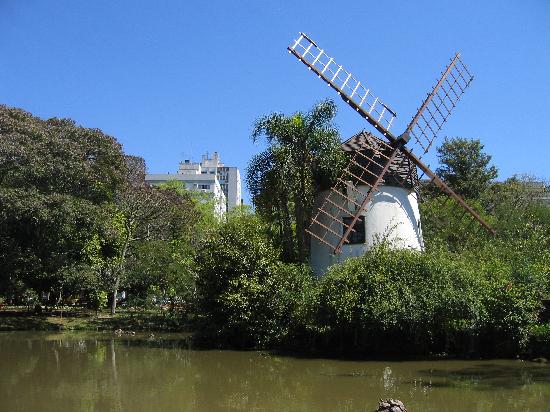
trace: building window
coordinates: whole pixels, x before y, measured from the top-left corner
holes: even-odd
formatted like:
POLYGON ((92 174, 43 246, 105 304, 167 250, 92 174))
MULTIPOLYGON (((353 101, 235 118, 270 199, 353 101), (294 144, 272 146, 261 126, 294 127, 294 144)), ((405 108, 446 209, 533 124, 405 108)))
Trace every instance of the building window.
POLYGON ((210 189, 210 185, 206 184, 199 184, 199 189, 203 189, 206 190, 210 189))
MULTIPOLYGON (((365 243, 365 223, 364 216, 359 216, 358 220, 354 223, 356 224, 352 228, 356 231, 350 231, 348 238, 348 244, 361 244, 365 243)), ((352 217, 343 217, 343 234, 345 233, 348 227, 351 223, 353 219, 352 217)))

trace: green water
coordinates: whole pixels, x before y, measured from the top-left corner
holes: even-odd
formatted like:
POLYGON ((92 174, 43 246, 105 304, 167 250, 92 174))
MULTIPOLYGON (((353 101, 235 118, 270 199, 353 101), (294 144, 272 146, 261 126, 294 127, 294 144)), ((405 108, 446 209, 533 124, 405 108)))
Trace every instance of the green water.
POLYGON ((117 337, 112 334, 52 334, 32 332, 0 333, 0 411, 159 411, 374 411, 379 398, 392 397, 401 399, 410 411, 550 411, 550 365, 510 360, 460 361, 349 361, 273 356, 259 352, 205 351, 189 350, 176 336, 134 337, 127 336, 117 337))

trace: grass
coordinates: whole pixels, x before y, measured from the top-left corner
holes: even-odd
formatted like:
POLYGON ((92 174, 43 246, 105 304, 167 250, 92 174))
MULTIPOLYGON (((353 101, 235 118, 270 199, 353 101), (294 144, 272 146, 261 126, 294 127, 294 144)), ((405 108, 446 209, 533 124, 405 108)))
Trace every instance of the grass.
POLYGON ((37 314, 30 312, 24 307, 11 307, 0 310, 0 331, 32 330, 49 331, 69 330, 82 331, 114 331, 120 328, 124 331, 145 332, 149 331, 162 332, 186 332, 185 315, 181 313, 155 310, 142 310, 138 311, 120 310, 114 315, 100 312, 97 316, 95 312, 79 309, 57 310, 46 313, 37 314))

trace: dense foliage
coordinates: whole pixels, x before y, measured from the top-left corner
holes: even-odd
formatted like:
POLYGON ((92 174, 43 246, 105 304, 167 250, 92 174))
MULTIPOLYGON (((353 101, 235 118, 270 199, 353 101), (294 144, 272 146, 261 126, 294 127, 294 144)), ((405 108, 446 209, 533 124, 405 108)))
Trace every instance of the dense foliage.
POLYGON ((390 353, 395 355, 437 353, 451 353, 463 355, 510 356, 527 350, 531 331, 538 325, 542 299, 549 294, 550 266, 542 264, 549 256, 538 257, 528 252, 537 238, 504 248, 503 240, 488 242, 482 250, 469 250, 460 254, 443 249, 432 249, 424 253, 390 250, 382 245, 364 256, 332 267, 326 275, 317 280, 305 267, 277 262, 276 252, 262 231, 262 225, 253 215, 230 221, 201 247, 198 276, 199 308, 199 334, 211 343, 241 347, 283 347, 292 349, 344 354, 390 353))
POLYGON ((203 240, 197 251, 197 317, 197 324, 202 338, 221 344, 243 347, 263 347, 285 341, 291 333, 289 321, 303 300, 303 294, 313 282, 309 269, 303 266, 283 263, 278 260, 279 252, 268 238, 266 226, 255 215, 245 211, 237 211, 222 225, 203 240))
POLYGON ((104 205, 112 201, 124 178, 124 161, 120 146, 113 138, 105 135, 98 130, 79 127, 69 120, 50 119, 44 122, 23 111, 0 106, 0 248, 1 286, 5 293, 13 292, 26 286, 39 290, 61 289, 66 281, 63 275, 66 268, 78 265, 82 258, 82 251, 88 239, 88 235, 98 230, 104 217, 104 205))
MULTIPOLYGON (((125 155, 116 140, 96 129, 89 129, 78 126, 72 121, 59 119, 41 120, 21 110, 0 106, 0 292, 8 302, 37 301, 40 293, 45 294, 47 304, 60 303, 65 300, 79 300, 94 308, 103 307, 109 294, 113 313, 119 288, 132 282, 127 273, 135 274, 136 268, 143 264, 138 252, 142 250, 165 252, 160 243, 179 242, 186 245, 193 236, 193 228, 201 214, 190 195, 169 188, 165 189, 150 187, 144 183, 145 167, 143 159, 125 155)), ((170 262, 179 258, 169 255, 170 262)), ((143 257, 150 258, 152 252, 143 257)))
MULTIPOLYGON (((320 282, 319 311, 319 324, 323 326, 329 343, 351 350, 398 353, 407 351, 415 353, 440 352, 465 354, 472 352, 490 355, 510 355, 524 348, 530 328, 536 323, 542 292, 537 282, 520 282, 513 265, 496 263, 488 256, 481 260, 449 253, 442 250, 420 253, 413 251, 392 251, 381 247, 362 257, 333 268, 320 282)), ((532 273, 533 276, 544 277, 544 273, 532 273)))

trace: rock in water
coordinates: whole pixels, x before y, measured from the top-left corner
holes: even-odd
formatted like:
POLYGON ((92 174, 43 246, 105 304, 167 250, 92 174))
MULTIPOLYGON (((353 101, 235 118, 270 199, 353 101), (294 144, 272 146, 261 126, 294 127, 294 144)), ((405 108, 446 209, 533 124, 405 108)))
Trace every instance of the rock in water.
POLYGON ((403 403, 399 400, 389 399, 385 399, 387 400, 380 400, 378 408, 375 412, 407 412, 407 411, 403 403))

